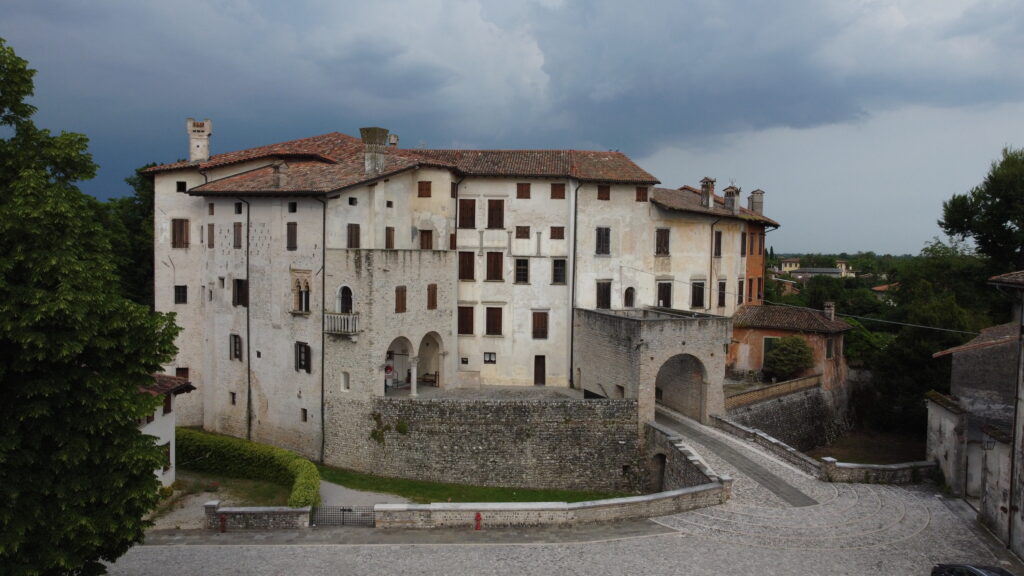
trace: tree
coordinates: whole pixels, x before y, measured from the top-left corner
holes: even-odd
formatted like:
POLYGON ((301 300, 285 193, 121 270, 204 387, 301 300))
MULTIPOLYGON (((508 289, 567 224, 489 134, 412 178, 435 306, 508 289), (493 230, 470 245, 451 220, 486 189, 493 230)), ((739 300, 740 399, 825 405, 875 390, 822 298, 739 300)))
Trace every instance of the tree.
POLYGON ((133 195, 109 200, 105 205, 109 213, 113 250, 116 256, 115 261, 124 296, 137 303, 153 308, 153 234, 154 186, 152 178, 144 174, 143 170, 156 164, 151 163, 137 169, 134 175, 124 180, 135 190, 133 195))
POLYGON ((813 366, 813 355, 810 347, 800 336, 789 336, 780 339, 766 356, 763 363, 763 371, 766 376, 775 378, 779 380, 786 380, 795 376, 813 366))
POLYGON ((33 107, 24 101, 33 94, 33 70, 0 38, 0 124, 9 138, 0 139, 0 264, 0 452, 0 564, 8 575, 104 573, 103 561, 113 561, 143 536, 143 516, 156 503, 158 483, 153 471, 161 466, 162 456, 151 437, 141 435, 137 422, 155 409, 158 400, 139 392, 151 379, 151 375, 172 358, 177 330, 172 316, 157 314, 120 296, 101 204, 81 193, 72 182, 91 177, 96 172, 83 135, 66 133, 54 136, 32 123, 33 107))
POLYGON ((1024 149, 1003 148, 1001 160, 993 163, 983 182, 966 194, 956 194, 943 203, 943 218, 937 223, 947 234, 963 239, 972 238, 980 253, 989 257, 1000 272, 1024 269, 1024 149))

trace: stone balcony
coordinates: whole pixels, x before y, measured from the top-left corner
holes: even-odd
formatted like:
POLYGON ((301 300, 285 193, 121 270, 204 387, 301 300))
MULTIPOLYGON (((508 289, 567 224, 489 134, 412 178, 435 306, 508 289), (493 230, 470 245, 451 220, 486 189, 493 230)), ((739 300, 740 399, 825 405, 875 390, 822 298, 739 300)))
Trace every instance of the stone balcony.
POLYGON ((359 332, 359 313, 344 314, 338 313, 326 313, 324 319, 324 331, 329 334, 346 335, 353 336, 359 332))

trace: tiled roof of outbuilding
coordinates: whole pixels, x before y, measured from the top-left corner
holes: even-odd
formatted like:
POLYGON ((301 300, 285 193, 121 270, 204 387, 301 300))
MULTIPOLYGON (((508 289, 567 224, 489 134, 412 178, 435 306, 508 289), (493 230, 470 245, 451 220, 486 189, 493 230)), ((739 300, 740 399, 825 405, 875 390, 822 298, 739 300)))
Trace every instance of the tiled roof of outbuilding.
POLYGON ((739 328, 759 328, 789 330, 800 332, 811 332, 831 334, 844 332, 851 329, 850 325, 840 320, 829 320, 822 311, 786 306, 763 305, 757 306, 745 305, 740 308, 733 317, 733 326, 739 328))
POLYGON ((686 185, 680 189, 653 188, 650 197, 651 202, 672 210, 700 213, 715 216, 737 218, 750 221, 760 222, 773 227, 779 227, 778 223, 773 220, 746 208, 740 207, 738 214, 733 214, 725 205, 724 198, 717 195, 713 196, 714 203, 709 208, 701 205, 701 191, 686 185))
POLYGON ((1024 270, 1007 273, 991 277, 988 282, 992 284, 1007 286, 1020 289, 1024 289, 1024 270))
POLYGON ((153 374, 153 383, 142 389, 146 392, 154 396, 166 394, 176 394, 195 390, 195 388, 187 379, 175 376, 164 374, 153 374))

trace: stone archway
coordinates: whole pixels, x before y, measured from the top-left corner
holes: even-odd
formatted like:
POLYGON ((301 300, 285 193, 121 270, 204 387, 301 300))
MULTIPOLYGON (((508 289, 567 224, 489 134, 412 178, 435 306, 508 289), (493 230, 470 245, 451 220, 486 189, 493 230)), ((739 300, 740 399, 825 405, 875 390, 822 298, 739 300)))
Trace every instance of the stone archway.
POLYGON ((385 394, 409 387, 414 349, 412 344, 406 337, 398 337, 392 341, 388 348, 385 360, 385 394), (391 366, 391 376, 389 379, 387 371, 387 366, 391 366))
POLYGON ((416 372, 420 384, 440 387, 442 380, 442 357, 443 349, 442 340, 439 334, 435 332, 430 332, 424 336, 418 348, 416 372))
POLYGON ((668 359, 659 369, 655 382, 655 387, 657 402, 690 418, 703 422, 706 418, 707 411, 706 402, 707 373, 703 363, 696 357, 689 354, 679 354, 668 359))

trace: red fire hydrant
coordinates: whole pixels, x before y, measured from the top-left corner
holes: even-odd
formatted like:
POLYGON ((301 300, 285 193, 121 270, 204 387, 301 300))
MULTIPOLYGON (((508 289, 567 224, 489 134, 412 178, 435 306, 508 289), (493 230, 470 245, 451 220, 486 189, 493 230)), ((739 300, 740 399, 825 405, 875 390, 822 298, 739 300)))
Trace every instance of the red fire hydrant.
POLYGON ((475 516, 475 530, 481 530, 482 516, 480 512, 477 512, 475 516))

